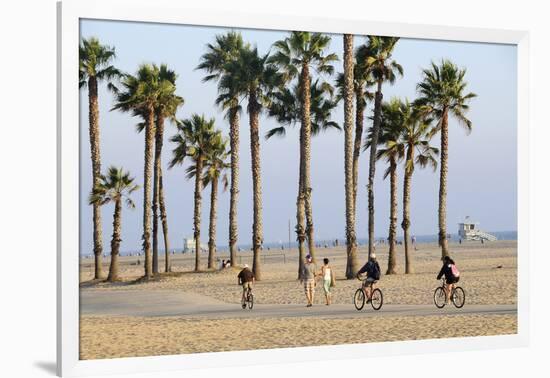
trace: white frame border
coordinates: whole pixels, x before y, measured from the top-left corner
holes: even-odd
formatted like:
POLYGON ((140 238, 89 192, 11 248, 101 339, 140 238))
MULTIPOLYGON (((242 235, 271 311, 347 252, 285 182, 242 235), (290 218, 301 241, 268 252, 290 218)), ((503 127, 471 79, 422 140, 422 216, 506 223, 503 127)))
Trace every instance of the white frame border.
POLYGON ((57 375, 75 376, 167 371, 213 367, 243 366, 252 364, 285 363, 318 360, 352 359, 403 354, 430 353, 516 347, 529 345, 529 247, 531 236, 529 230, 529 121, 528 116, 529 96, 529 36, 527 31, 519 31, 376 22, 327 18, 314 18, 279 14, 235 12, 191 9, 171 0, 123 0, 112 2, 90 0, 77 2, 67 0, 57 4, 58 23, 57 106, 57 204, 57 375), (514 335, 427 340, 263 350, 98 360, 79 360, 79 254, 74 252, 79 250, 79 129, 73 126, 79 124, 78 56, 79 24, 80 18, 248 28, 319 31, 333 33, 371 34, 413 38, 508 44, 517 45, 517 52, 518 198, 518 333, 514 335))

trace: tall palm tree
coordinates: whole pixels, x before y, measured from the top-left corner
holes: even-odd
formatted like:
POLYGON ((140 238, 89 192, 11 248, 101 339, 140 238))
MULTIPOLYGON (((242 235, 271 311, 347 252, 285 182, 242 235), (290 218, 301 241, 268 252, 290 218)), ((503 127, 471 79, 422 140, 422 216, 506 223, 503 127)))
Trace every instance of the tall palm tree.
MULTIPOLYGON (((364 113, 367 105, 367 101, 374 99, 374 94, 368 89, 376 83, 373 81, 368 60, 370 54, 369 45, 363 44, 358 47, 351 59, 353 63, 352 94, 355 98, 355 134, 353 144, 353 161, 352 165, 353 179, 353 218, 355 221, 356 204, 359 170, 359 160, 363 139, 364 121, 365 117, 364 113)), ((339 100, 343 99, 345 95, 344 91, 345 81, 345 77, 344 73, 339 73, 336 80, 336 85, 339 90, 339 100)))
POLYGON ((152 209, 153 211, 153 273, 159 273, 158 258, 158 222, 159 218, 158 209, 160 204, 160 218, 162 222, 165 252, 165 272, 169 272, 171 269, 168 239, 168 230, 166 208, 164 205, 164 198, 161 199, 160 183, 162 175, 162 166, 161 161, 164 133, 164 122, 167 117, 175 123, 177 109, 184 104, 183 98, 175 94, 177 74, 162 63, 159 69, 159 81, 170 83, 165 90, 160 92, 155 108, 155 143, 153 201, 152 209))
MULTIPOLYGON (((230 202, 229 217, 229 242, 230 260, 235 263, 237 256, 238 224, 237 221, 237 209, 239 189, 239 128, 241 107, 239 101, 238 95, 233 91, 228 91, 226 96, 219 99, 218 104, 227 111, 225 116, 229 119, 230 129, 229 136, 230 140, 231 164, 230 202)), ((245 47, 241 34, 237 32, 232 31, 225 34, 215 36, 215 44, 208 44, 206 53, 201 56, 197 69, 204 70, 207 74, 203 79, 204 82, 211 81, 219 81, 223 74, 231 75, 226 69, 227 64, 239 58, 240 51, 245 47)))
POLYGON ((404 179, 403 188, 403 220, 401 224, 404 232, 405 262, 405 274, 413 273, 412 262, 412 258, 410 252, 410 241, 409 230, 411 222, 410 219, 410 200, 411 194, 412 176, 416 165, 422 168, 428 166, 432 167, 434 171, 437 167, 437 162, 436 158, 439 153, 438 149, 430 145, 430 140, 432 136, 430 125, 424 118, 419 116, 418 112, 407 101, 401 105, 404 115, 404 126, 401 137, 402 142, 405 147, 404 179))
POLYGON ((201 218, 203 177, 202 173, 208 156, 216 139, 220 137, 219 133, 214 130, 214 119, 207 120, 203 115, 193 114, 190 118, 178 122, 177 127, 177 133, 169 140, 176 145, 173 151, 172 159, 169 164, 170 168, 183 164, 186 158, 192 159, 193 163, 187 170, 187 179, 195 179, 194 206, 194 228, 195 250, 195 272, 200 271, 200 256, 201 246, 200 242, 201 232, 201 218))
MULTIPOLYGON (((297 84, 291 88, 285 87, 281 88, 273 94, 273 101, 269 110, 269 115, 275 118, 282 125, 266 132, 266 139, 276 136, 286 136, 286 126, 293 126, 302 120, 301 94, 299 85, 297 84)), ((340 130, 340 126, 335 122, 330 119, 331 113, 337 106, 337 102, 333 97, 333 88, 327 83, 319 83, 318 78, 311 86, 310 90, 311 96, 310 118, 311 120, 311 134, 314 136, 331 128, 340 130)), ((297 236, 299 253, 298 276, 300 279, 303 272, 305 253, 304 243, 306 238, 304 223, 305 209, 298 207, 297 216, 297 236)), ((299 189, 303 183, 303 175, 299 173, 299 189)), ((303 133, 300 133, 300 144, 302 140, 303 133)))
POLYGON ((247 110, 249 115, 250 137, 252 170, 253 188, 253 224, 252 247, 254 255, 253 260, 253 269, 256 279, 261 280, 260 253, 263 241, 262 206, 261 177, 260 146, 259 130, 260 126, 259 116, 263 108, 269 104, 271 95, 275 89, 281 85, 282 79, 276 67, 268 62, 269 54, 259 55, 256 47, 248 47, 241 48, 238 59, 228 62, 225 66, 225 72, 221 77, 219 83, 219 95, 216 101, 220 105, 231 99, 238 99, 243 98, 248 100, 247 110))
MULTIPOLYGON (((405 147, 400 138, 404 128, 405 121, 405 117, 407 110, 402 107, 403 103, 396 98, 392 98, 389 102, 382 103, 380 130, 378 142, 381 148, 377 150, 377 160, 384 158, 389 165, 384 174, 384 179, 390 176, 390 219, 388 237, 389 252, 388 257, 388 265, 386 274, 396 274, 396 249, 397 221, 398 217, 397 212, 398 205, 397 200, 397 172, 398 162, 403 158, 405 147)), ((372 135, 373 129, 370 128, 365 149, 369 148, 372 135)))
MULTIPOLYGON (((105 81, 109 89, 116 91, 113 81, 121 76, 121 72, 111 64, 116 57, 115 51, 114 47, 102 45, 97 38, 92 37, 88 39, 82 39, 79 46, 79 88, 88 87, 89 121, 89 132, 92 166, 92 186, 94 187, 100 183, 101 169, 100 140, 98 86, 99 82, 105 81)), ((93 235, 95 263, 94 279, 100 279, 102 276, 102 264, 101 260, 103 248, 102 235, 102 227, 100 205, 93 202, 93 235)))
MULTIPOLYGON (((305 229, 307 237, 309 253, 315 262, 314 237, 314 229, 311 199, 311 174, 310 170, 311 150, 311 94, 310 90, 312 80, 310 70, 314 70, 321 74, 331 75, 334 71, 333 62, 338 60, 337 55, 333 53, 325 54, 332 40, 329 36, 318 33, 302 32, 294 31, 286 38, 274 43, 275 52, 269 61, 275 63, 284 72, 285 80, 289 81, 297 77, 299 87, 301 91, 301 135, 301 159, 300 163, 302 179, 297 202, 298 212, 302 207, 302 201, 305 211, 306 225, 305 229)), ((298 233, 302 226, 299 222, 297 226, 298 233)), ((301 215, 296 218, 301 219, 301 215)))
POLYGON ((352 150, 353 136, 353 105, 355 65, 353 59, 353 35, 348 34, 344 34, 343 38, 344 50, 344 72, 338 77, 338 83, 340 88, 341 96, 344 100, 344 156, 345 190, 346 220, 346 243, 347 253, 346 278, 351 279, 358 269, 357 250, 357 240, 356 236, 354 211, 353 162, 353 154, 352 150))
POLYGON ((98 204, 99 206, 114 202, 113 229, 111 244, 111 260, 109 272, 107 280, 113 282, 119 280, 118 267, 118 263, 121 235, 122 201, 125 200, 126 205, 130 208, 135 208, 135 204, 129 196, 138 189, 138 185, 134 184, 134 178, 130 177, 129 172, 124 172, 122 168, 110 167, 106 176, 101 174, 99 184, 95 186, 90 195, 89 204, 98 204))
POLYGON ((394 83, 396 78, 396 74, 402 75, 403 71, 402 67, 392 59, 392 53, 399 38, 393 37, 389 37, 369 36, 368 43, 369 55, 367 59, 367 63, 372 76, 376 83, 377 87, 375 98, 373 124, 372 137, 370 146, 369 167, 369 172, 367 188, 368 194, 368 234, 369 236, 368 247, 369 257, 374 251, 374 183, 377 149, 381 119, 382 91, 382 86, 384 82, 394 83))
POLYGON ((433 61, 430 68, 422 70, 422 81, 416 86, 420 96, 415 102, 424 116, 429 117, 437 121, 433 131, 435 133, 441 131, 441 154, 439 200, 438 214, 439 218, 439 244, 442 250, 442 258, 448 255, 448 246, 446 222, 446 208, 448 161, 448 122, 449 114, 453 116, 461 126, 465 127, 467 132, 471 132, 472 122, 465 116, 469 108, 468 101, 477 96, 475 93, 466 93, 467 83, 464 78, 467 70, 458 68, 455 64, 448 60, 442 60, 439 65, 433 61))
POLYGON ((145 257, 145 262, 144 266, 145 274, 145 278, 150 278, 153 273, 152 268, 150 236, 151 238, 151 182, 153 170, 153 151, 155 131, 155 107, 157 106, 159 99, 164 93, 173 91, 173 84, 168 80, 159 80, 159 67, 153 64, 141 64, 135 76, 126 73, 122 80, 122 91, 117 93, 115 105, 111 110, 119 110, 125 112, 131 112, 135 116, 140 116, 144 118, 145 124, 144 173, 144 183, 143 187, 144 191, 143 202, 143 249, 145 257))
POLYGON ((221 181, 224 192, 229 184, 228 177, 226 172, 231 166, 227 163, 230 153, 227 144, 227 140, 220 135, 222 134, 216 134, 218 135, 214 140, 207 158, 204 176, 204 187, 209 185, 211 190, 210 207, 209 232, 209 239, 208 246, 209 250, 208 261, 208 268, 213 269, 215 264, 216 252, 216 233, 217 211, 217 206, 218 186, 221 179, 221 181))

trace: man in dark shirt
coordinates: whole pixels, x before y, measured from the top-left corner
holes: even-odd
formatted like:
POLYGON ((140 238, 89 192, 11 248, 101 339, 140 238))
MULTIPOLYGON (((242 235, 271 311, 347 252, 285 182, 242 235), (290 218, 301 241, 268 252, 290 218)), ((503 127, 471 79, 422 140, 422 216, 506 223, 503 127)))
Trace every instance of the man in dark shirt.
POLYGON ((243 268, 238 275, 238 284, 242 286, 243 290, 242 295, 242 299, 241 303, 245 303, 246 295, 246 293, 248 289, 252 290, 252 285, 255 281, 255 277, 253 272, 250 269, 246 263, 243 268))
POLYGON ((369 258, 366 264, 358 271, 357 276, 358 279, 361 279, 360 276, 363 272, 367 274, 367 278, 363 282, 363 289, 365 292, 367 298, 367 302, 370 301, 372 285, 378 280, 380 279, 380 267, 376 259, 375 253, 372 253, 369 258))

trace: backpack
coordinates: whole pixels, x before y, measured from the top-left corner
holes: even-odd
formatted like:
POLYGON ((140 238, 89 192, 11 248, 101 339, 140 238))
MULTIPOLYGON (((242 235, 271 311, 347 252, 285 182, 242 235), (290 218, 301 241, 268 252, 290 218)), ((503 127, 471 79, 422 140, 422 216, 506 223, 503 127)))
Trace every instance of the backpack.
POLYGON ((455 264, 451 264, 451 272, 454 277, 457 278, 460 276, 460 273, 455 264))
POLYGON ((376 280, 379 280, 381 275, 380 268, 378 264, 377 263, 373 263, 371 268, 371 272, 368 273, 370 273, 369 276, 376 280))

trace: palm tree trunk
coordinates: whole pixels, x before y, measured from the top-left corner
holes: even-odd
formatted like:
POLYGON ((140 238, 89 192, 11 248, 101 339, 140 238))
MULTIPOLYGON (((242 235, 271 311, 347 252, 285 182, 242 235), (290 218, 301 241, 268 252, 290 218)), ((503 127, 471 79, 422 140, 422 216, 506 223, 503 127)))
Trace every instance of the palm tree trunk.
POLYGON ((446 225, 446 210, 447 188, 448 160, 448 109, 445 108, 441 120, 441 151, 440 174, 439 203, 438 215, 439 217, 439 244, 442 250, 442 258, 449 255, 446 225))
POLYGON ((159 170, 159 199, 160 215, 162 224, 164 245, 165 253, 165 272, 171 272, 171 264, 168 233, 167 215, 164 196, 162 166, 159 170))
MULTIPOLYGON (((412 258, 410 248, 410 238, 409 234, 410 220, 410 201, 411 189, 412 169, 406 169, 404 175, 403 202, 403 217, 402 226, 404 233, 405 261, 405 273, 408 274, 413 273, 412 262, 412 258)), ((409 145, 407 150, 406 167, 409 167, 414 163, 414 146, 409 145)))
POLYGON ((392 155, 390 158, 390 220, 388 241, 389 245, 388 267, 386 274, 396 274, 396 245, 397 223, 397 206, 398 208, 397 199, 397 166, 396 157, 392 155))
POLYGON ((119 257, 119 251, 121 239, 121 198, 118 198, 115 202, 115 207, 113 219, 113 231, 111 243, 111 259, 109 272, 108 277, 108 281, 113 282, 119 279, 118 269, 119 265, 118 261, 119 257))
POLYGON ((305 254, 305 247, 304 243, 306 239, 305 208, 305 199, 303 193, 303 179, 304 161, 303 144, 303 130, 301 127, 300 132, 299 163, 299 180, 297 202, 297 212, 296 217, 297 221, 296 230, 298 245, 299 256, 298 271, 298 279, 303 279, 303 273, 305 254))
POLYGON ((197 273, 200 269, 200 254, 201 250, 200 239, 201 215, 202 197, 202 182, 203 158, 200 154, 197 158, 196 165, 195 182, 194 205, 194 227, 195 249, 195 270, 197 273))
POLYGON ((214 268, 216 253, 216 220, 217 216, 216 209, 217 205, 218 183, 218 177, 213 177, 210 184, 211 188, 210 215, 209 226, 209 240, 208 244, 209 248, 208 265, 209 270, 214 268))
POLYGON ((314 229, 311 198, 312 191, 311 184, 311 172, 310 168, 311 156, 311 122, 310 118, 311 98, 311 90, 309 68, 308 64, 303 64, 300 78, 301 86, 302 104, 301 121, 303 132, 303 149, 304 157, 303 184, 302 189, 304 198, 306 221, 306 232, 308 244, 308 249, 314 263, 315 261, 315 252, 314 229))
POLYGON ((374 252, 374 182, 375 174, 376 156, 381 118, 381 107, 383 95, 382 94, 382 80, 379 80, 375 100, 373 127, 372 139, 370 144, 369 173, 367 189, 368 193, 368 232, 369 238, 368 243, 368 248, 369 258, 374 252))
POLYGON ((253 190, 253 235, 252 239, 253 257, 253 270, 256 280, 261 280, 261 269, 260 256, 263 239, 262 208, 261 168, 260 161, 259 126, 259 116, 260 106, 257 100, 255 91, 251 91, 249 97, 250 133, 251 156, 252 168, 253 190))
POLYGON ((353 161, 352 143, 353 135, 353 70, 353 35, 345 34, 344 37, 344 112, 344 125, 345 157, 344 161, 345 183, 346 224, 346 241, 347 253, 346 276, 347 280, 353 278, 358 270, 356 233, 355 228, 355 213, 354 198, 355 196, 353 170, 354 166, 353 161))
POLYGON ((238 236, 237 213, 237 209, 239 190, 239 115, 237 107, 230 109, 230 137, 231 159, 231 175, 230 198, 229 221, 229 243, 230 259, 232 264, 236 263, 237 255, 237 242, 238 236))
MULTIPOLYGON (((98 90, 97 79, 91 76, 88 80, 89 114, 89 132, 92 166, 92 183, 94 189, 100 182, 101 169, 100 148, 99 112, 98 103, 98 90)), ((95 262, 94 279, 102 279, 102 258, 103 248, 102 231, 101 208, 100 203, 93 203, 93 237, 95 262)))
POLYGON ((143 215, 143 237, 142 235, 143 244, 142 244, 145 257, 145 262, 144 266, 146 278, 151 278, 152 274, 151 249, 150 239, 151 233, 151 209, 150 205, 151 201, 151 179, 153 168, 153 148, 155 132, 154 115, 154 111, 151 105, 148 110, 146 117, 145 138, 144 167, 144 178, 143 215))
POLYGON ((354 219, 356 219, 357 187, 358 189, 358 177, 359 159, 361 151, 363 128, 364 130, 364 117, 365 103, 363 97, 363 88, 359 88, 355 94, 356 100, 355 138, 353 150, 353 205, 354 219))
POLYGON ((164 118, 160 112, 157 112, 155 116, 156 123, 155 140, 154 172, 153 201, 152 205, 153 219, 152 241, 153 245, 153 274, 159 274, 158 251, 158 239, 159 217, 158 213, 159 199, 159 178, 161 166, 161 156, 163 144, 163 138, 164 118))

